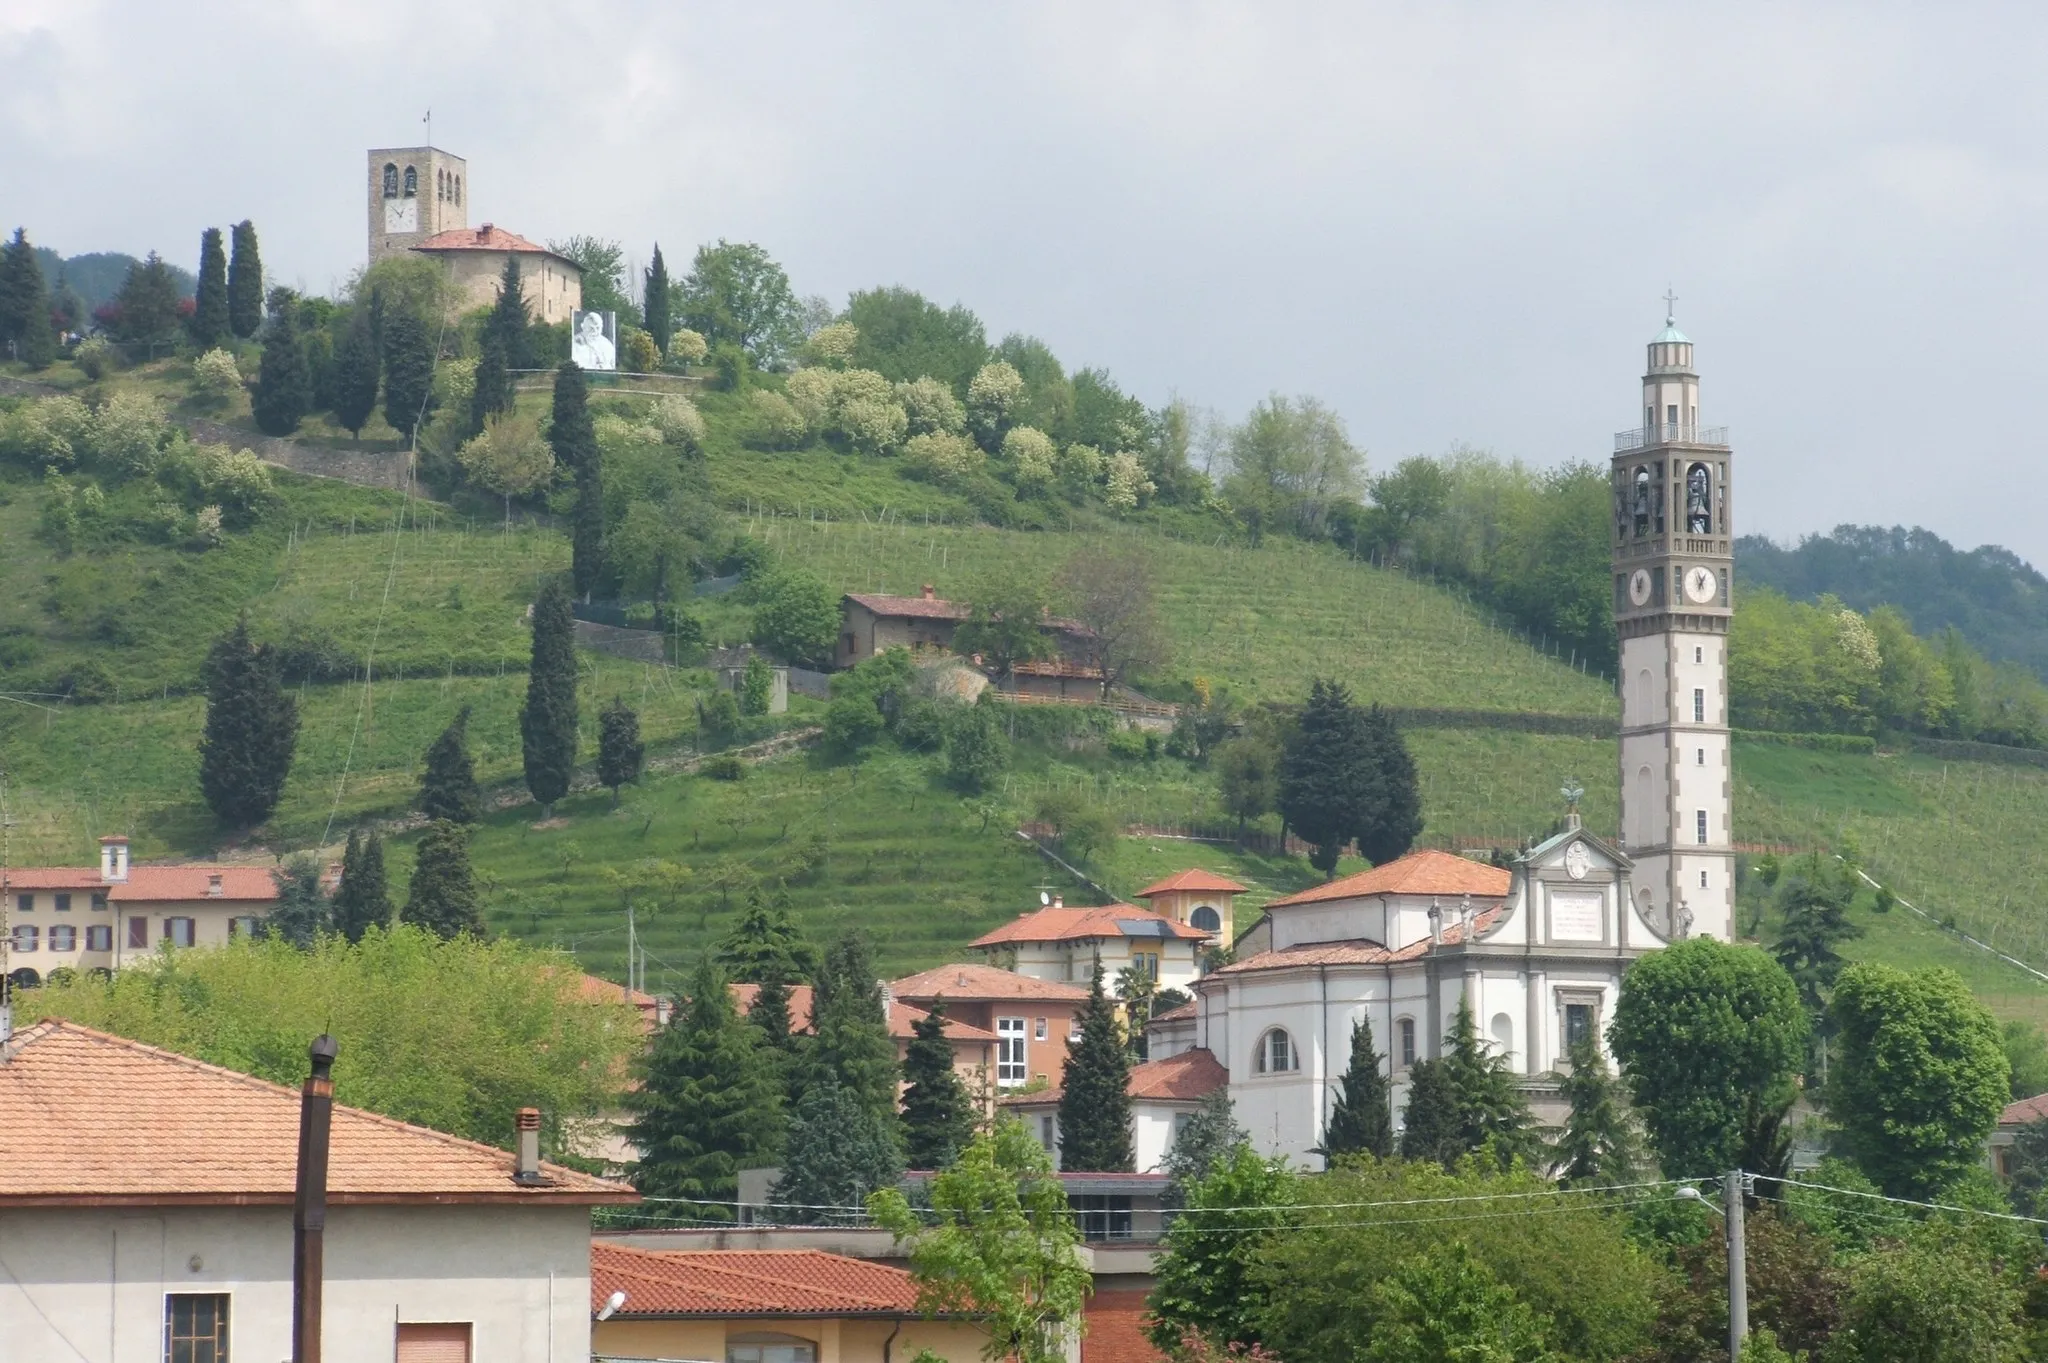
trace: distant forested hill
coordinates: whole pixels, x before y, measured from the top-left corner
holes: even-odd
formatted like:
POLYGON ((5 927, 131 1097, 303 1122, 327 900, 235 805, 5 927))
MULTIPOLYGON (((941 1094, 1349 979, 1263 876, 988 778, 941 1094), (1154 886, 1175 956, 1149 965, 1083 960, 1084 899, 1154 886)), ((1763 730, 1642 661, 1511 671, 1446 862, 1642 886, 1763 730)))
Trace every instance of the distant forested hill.
POLYGON ((1751 583, 1769 586, 1798 601, 1829 593, 1860 611, 1888 603, 1907 613, 1917 634, 1930 635, 1953 624, 1980 653, 1993 660, 2016 662, 2048 680, 2048 579, 2008 549, 1990 545, 1963 552, 1926 529, 1843 525, 1826 535, 1809 536, 1790 549, 1756 535, 1741 538, 1737 547, 1741 576, 1751 583))
MULTIPOLYGON (((121 252, 88 253, 65 258, 49 248, 39 247, 35 252, 47 284, 53 291, 60 283, 67 284, 83 301, 86 314, 112 300, 119 291, 130 267, 138 263, 137 258, 121 252)), ((170 269, 182 296, 192 296, 196 288, 196 279, 189 270, 172 262, 170 269)))

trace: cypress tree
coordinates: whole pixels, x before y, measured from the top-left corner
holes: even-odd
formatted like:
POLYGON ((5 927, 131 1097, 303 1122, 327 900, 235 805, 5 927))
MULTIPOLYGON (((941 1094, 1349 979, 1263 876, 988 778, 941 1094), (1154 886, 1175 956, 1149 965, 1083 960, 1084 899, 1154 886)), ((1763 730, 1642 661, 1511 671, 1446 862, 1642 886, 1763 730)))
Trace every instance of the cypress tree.
POLYGON ((12 346, 14 356, 32 368, 41 369, 55 358, 55 335, 51 322, 50 300, 41 268, 23 227, 18 227, 12 241, 0 246, 0 353, 12 346))
POLYGON ((794 1046, 791 1015, 791 988, 781 975, 772 975, 757 984, 754 998, 747 1012, 747 1020, 759 1032, 762 1045, 785 1058, 794 1053, 794 1046))
POLYGON ((1468 1004, 1461 999, 1444 1055, 1419 1062, 1411 1069, 1410 1091, 1399 1151, 1405 1159, 1433 1159, 1449 1167, 1467 1154, 1489 1148, 1502 1164, 1537 1153, 1538 1142, 1531 1128, 1531 1116, 1517 1088, 1505 1056, 1489 1053, 1480 1042, 1468 1004))
POLYGON ((807 1091, 796 1104, 784 1143, 781 1174, 770 1197, 771 1204, 783 1208, 777 1219, 796 1224, 865 1223, 864 1205, 869 1194, 899 1184, 905 1164, 893 1130, 893 1119, 878 1116, 851 1091, 829 1082, 807 1091))
POLYGON ((178 328, 179 288, 167 264, 153 250, 141 261, 130 266, 115 300, 118 317, 115 328, 123 339, 150 343, 152 356, 155 344, 174 335, 178 328))
POLYGON ((483 431, 490 417, 513 410, 514 394, 510 369, 522 366, 528 322, 518 255, 509 252, 500 281, 498 297, 483 328, 469 422, 473 431, 483 431))
POLYGON ((350 321, 334 363, 334 398, 333 411, 336 421, 357 438, 375 408, 380 380, 378 355, 366 308, 358 308, 350 321))
POLYGON ((638 782, 644 768, 645 748, 641 740, 638 713, 626 705, 621 697, 616 696, 600 712, 598 774, 600 783, 612 790, 614 807, 618 806, 620 789, 624 784, 638 782))
POLYGON ((813 979, 819 972, 819 954, 816 946, 802 936, 790 919, 786 908, 779 906, 771 912, 758 888, 749 891, 746 912, 717 948, 717 960, 733 981, 766 984, 772 979, 792 983, 813 979))
POLYGON ((1235 1121, 1234 1108, 1225 1085, 1209 1093, 1174 1138, 1163 1167, 1169 1181, 1162 1203, 1171 1208, 1186 1207, 1195 1188, 1230 1157, 1232 1150, 1249 1142, 1248 1133, 1235 1121))
POLYGON ((263 274, 256 233, 251 221, 245 220, 232 227, 231 252, 226 279, 228 322, 234 336, 246 339, 254 336, 262 325, 264 299, 263 274))
MULTIPOLYGON (((626 1098, 636 1117, 626 1134, 641 1155, 628 1176, 642 1194, 729 1204, 737 1196, 737 1171, 767 1163, 777 1144, 782 1123, 781 1103, 771 1068, 760 1063, 755 1036, 736 1014, 725 979, 707 955, 695 971, 688 1000, 656 1036, 648 1060, 645 1082, 626 1098)), ((731 1205, 705 1205, 686 1208, 680 1215, 693 1220, 735 1220, 731 1205)))
POLYGON ((221 346, 231 335, 228 300, 227 265, 222 233, 218 228, 209 227, 203 231, 196 292, 195 309, 189 326, 195 343, 203 350, 221 346))
POLYGON ((409 440, 431 410, 434 351, 423 321, 403 310, 388 315, 383 325, 383 359, 386 422, 409 440))
POLYGON ((1289 828, 1314 845, 1310 863, 1329 877, 1345 847, 1356 836, 1376 765, 1358 710, 1352 703, 1348 689, 1338 682, 1315 679, 1282 760, 1279 808, 1289 828))
POLYGON ((479 896, 470 859, 467 829, 463 825, 437 818, 423 833, 401 920, 427 929, 448 940, 467 932, 481 938, 485 932, 479 896))
POLYGON ((902 1105, 904 1148, 909 1167, 927 1171, 946 1168, 974 1136, 974 1115, 971 1099, 954 1066, 953 1050, 945 1035, 945 1009, 943 998, 934 1000, 931 1010, 913 1022, 913 1034, 902 1065, 906 1085, 902 1105))
POLYGON ((864 936, 849 932, 832 946, 816 979, 813 992, 812 1041, 803 1088, 806 1092, 831 1082, 850 1091, 866 1109, 894 1125, 899 1073, 894 1043, 888 1031, 881 986, 864 936))
POLYGON ((1360 854, 1377 866, 1406 854, 1423 827, 1419 786, 1415 763, 1391 715, 1376 701, 1365 713, 1361 723, 1372 753, 1377 776, 1374 792, 1355 835, 1360 854))
POLYGON ((1383 1159, 1393 1153, 1392 1117, 1387 1082, 1380 1069, 1381 1058, 1374 1047, 1369 1024, 1362 1018, 1353 1024, 1348 1068, 1324 1133, 1321 1152, 1327 1160, 1340 1155, 1366 1153, 1383 1159))
POLYGON ((200 742, 200 783, 206 802, 223 824, 237 828, 251 827, 268 818, 278 804, 293 759, 299 720, 295 700, 282 689, 276 655, 268 645, 256 646, 250 638, 245 618, 212 647, 207 664, 208 698, 204 732, 200 742))
POLYGON ((312 406, 311 381, 307 361, 298 332, 292 300, 281 291, 274 300, 273 316, 264 341, 258 379, 252 399, 252 413, 259 429, 275 437, 292 434, 312 406))
POLYGON ((593 454, 576 472, 577 497, 572 528, 572 575, 576 593, 587 601, 602 584, 605 574, 604 550, 605 518, 601 458, 593 454))
POLYGON ((391 923, 392 909, 380 835, 373 831, 366 836, 352 829, 344 853, 342 875, 331 906, 334 928, 352 942, 359 942, 371 926, 386 927, 391 923))
POLYGON ((465 704, 426 752, 420 788, 416 806, 431 819, 443 819, 470 826, 480 821, 482 810, 482 792, 475 775, 473 759, 467 747, 467 726, 471 716, 471 707, 465 704))
POLYGON ((321 866, 312 856, 300 855, 292 858, 271 873, 279 895, 269 913, 260 921, 259 932, 264 937, 281 939, 301 950, 311 950, 321 935, 332 930, 329 903, 321 888, 321 866))
POLYGON ((578 475, 586 463, 594 462, 598 455, 594 425, 588 409, 588 381, 585 371, 573 362, 564 362, 558 369, 554 385, 548 439, 558 467, 578 475))
POLYGON ((1570 1106, 1567 1122, 1552 1150, 1553 1176, 1571 1185, 1614 1185, 1632 1181, 1644 1166, 1642 1143, 1619 1082, 1595 1041, 1589 1036, 1574 1044, 1569 1051, 1570 1071, 1561 1082, 1561 1093, 1570 1106))
POLYGON ((578 723, 576 690, 577 680, 573 620, 569 595, 557 578, 545 585, 533 609, 533 640, 527 694, 521 717, 522 752, 526 785, 542 809, 542 818, 551 817, 553 805, 566 794, 574 771, 578 723))
POLYGON ((673 331, 670 310, 670 282, 661 250, 657 242, 654 247, 651 262, 646 273, 643 309, 646 327, 656 346, 665 356, 673 331))
POLYGON ((1080 1039, 1068 1052, 1059 1107, 1060 1168, 1071 1171, 1128 1172, 1135 1166, 1128 1087, 1130 1063, 1111 1004, 1104 990, 1102 969, 1098 961, 1094 972, 1090 996, 1080 1015, 1080 1039))

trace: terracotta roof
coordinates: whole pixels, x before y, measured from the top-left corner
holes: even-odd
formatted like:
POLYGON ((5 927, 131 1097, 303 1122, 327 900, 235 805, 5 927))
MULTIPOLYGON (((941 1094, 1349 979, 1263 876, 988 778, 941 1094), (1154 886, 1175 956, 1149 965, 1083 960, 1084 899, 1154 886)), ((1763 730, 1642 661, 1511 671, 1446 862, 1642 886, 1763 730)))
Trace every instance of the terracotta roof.
POLYGON ((1012 670, 1013 675, 1077 680, 1100 681, 1103 675, 1099 668, 1060 659, 1045 660, 1014 663, 1012 670))
POLYGON ((941 966, 891 982, 889 989, 894 997, 913 1001, 943 997, 964 1001, 1022 999, 1080 1002, 1088 998, 1088 991, 1064 982, 1050 981, 986 965, 964 963, 941 966))
POLYGON ((615 982, 581 972, 578 981, 579 994, 587 1000, 597 1003, 629 1003, 638 1011, 643 1032, 651 1033, 659 1028, 665 1009, 665 1001, 643 991, 629 989, 615 982))
POLYGON ((979 937, 968 945, 979 948, 1015 943, 1046 942, 1127 937, 1173 938, 1194 941, 1207 941, 1211 935, 1149 909, 1127 904, 1115 904, 1106 906, 1082 907, 1057 906, 1027 913, 979 937))
MULTIPOLYGON (((1344 942, 1312 943, 1256 954, 1210 973, 1214 975, 1319 965, 1373 965, 1395 963, 1417 959, 1427 954, 1434 945, 1427 937, 1396 950, 1375 942, 1360 940, 1344 942)), ((1504 906, 1495 905, 1473 914, 1474 936, 1490 931, 1505 911, 1504 906)), ((1464 932, 1454 920, 1443 926, 1441 945, 1449 946, 1462 944, 1464 932)))
POLYGON ((455 251, 492 251, 541 254, 568 260, 558 253, 490 223, 474 228, 452 229, 438 233, 414 245, 411 249, 424 252, 455 251))
POLYGON ((1115 1289, 1093 1293, 1084 1310, 1085 1330, 1080 1339, 1080 1363, 1165 1363, 1165 1356, 1152 1346, 1144 1331, 1147 1292, 1142 1289, 1115 1289))
MULTIPOLYGON (((887 1021, 892 1038, 905 1041, 914 1037, 914 1024, 929 1012, 893 998, 889 1000, 887 1021)), ((803 1032, 810 1030, 813 1004, 813 988, 807 985, 791 986, 790 1019, 792 1031, 803 1032)), ((944 1024, 944 1035, 951 1040, 994 1043, 998 1040, 994 1033, 948 1016, 944 1024)), ((729 985, 741 1014, 750 1013, 759 985, 740 983, 729 985)))
POLYGON ((102 889, 107 887, 96 869, 61 867, 19 867, 8 869, 0 878, 0 888, 9 891, 32 890, 53 890, 102 889))
POLYGON ((1998 1122, 1998 1126, 2014 1126, 2023 1125, 2048 1117, 2048 1093, 2017 1101, 2007 1106, 2002 1112, 1998 1122))
POLYGON ((1192 999, 1165 1012, 1154 1014, 1149 1021, 1155 1023, 1169 1021, 1191 1020, 1197 1016, 1198 1000, 1192 999))
POLYGON ((1235 894, 1247 892, 1247 887, 1227 878, 1200 868, 1188 868, 1173 874, 1136 893, 1135 898, 1146 899, 1162 894, 1180 891, 1235 894))
MULTIPOLYGON (((1228 1073, 1207 1048, 1195 1048, 1174 1056, 1133 1066, 1129 1072, 1126 1094, 1135 1100, 1176 1101, 1193 1102, 1228 1084, 1228 1073)), ((1020 1094, 1005 1095, 997 1100, 1000 1105, 1008 1107, 1032 1107, 1056 1105, 1062 1100, 1063 1089, 1053 1087, 1020 1094)))
POLYGON ((594 1314, 616 1290, 626 1292, 626 1301, 612 1319, 676 1317, 907 1315, 917 1312, 916 1287, 908 1271, 869 1261, 813 1250, 665 1252, 631 1249, 600 1240, 591 1246, 591 1306, 594 1314))
MULTIPOLYGON (((69 1023, 52 1020, 26 1029, 0 1052, 0 1205, 289 1205, 295 1186, 300 1096, 292 1089, 69 1023)), ((513 1182, 510 1153, 338 1104, 333 1109, 329 1196, 334 1204, 447 1202, 628 1203, 639 1200, 632 1188, 545 1164, 550 1185, 527 1188, 513 1182)))
POLYGON ((855 602, 878 616, 964 621, 970 617, 970 608, 965 604, 934 597, 889 595, 885 594, 849 593, 843 599, 855 602))
POLYGON ((0 883, 8 890, 106 890, 111 902, 126 903, 201 901, 209 899, 249 902, 274 901, 279 894, 270 868, 263 866, 189 863, 161 865, 132 865, 126 882, 104 882, 97 868, 48 867, 11 868, 0 883), (220 877, 220 894, 209 892, 215 876, 220 877))
POLYGON ((1508 895, 1511 879, 1511 872, 1447 852, 1425 848, 1371 869, 1268 902, 1267 909, 1317 902, 1390 894, 1415 895, 1469 895, 1498 898, 1508 895))

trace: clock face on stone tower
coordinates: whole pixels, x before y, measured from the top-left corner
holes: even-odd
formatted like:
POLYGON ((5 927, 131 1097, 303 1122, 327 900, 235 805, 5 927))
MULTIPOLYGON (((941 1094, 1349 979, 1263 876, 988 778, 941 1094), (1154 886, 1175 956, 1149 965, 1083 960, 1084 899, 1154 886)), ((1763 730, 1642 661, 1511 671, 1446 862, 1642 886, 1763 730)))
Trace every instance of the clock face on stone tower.
POLYGON ((1649 601, 1652 583, 1650 573, 1645 569, 1638 568, 1631 576, 1628 589, 1631 602, 1636 606, 1641 607, 1649 601))
POLYGON ((1716 594, 1718 584, 1716 574, 1705 566, 1695 566, 1686 570, 1684 578, 1684 590, 1688 599, 1696 604, 1705 604, 1711 601, 1716 594))
POLYGON ((394 198, 385 201, 385 226, 388 233, 409 233, 418 231, 418 200, 414 198, 394 198))

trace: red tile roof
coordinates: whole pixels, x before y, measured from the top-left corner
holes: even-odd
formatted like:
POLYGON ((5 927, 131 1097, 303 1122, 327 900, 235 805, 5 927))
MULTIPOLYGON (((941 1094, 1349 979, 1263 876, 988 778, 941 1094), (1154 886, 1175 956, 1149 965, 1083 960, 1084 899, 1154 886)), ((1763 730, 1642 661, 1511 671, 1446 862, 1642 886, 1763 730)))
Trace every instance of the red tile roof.
POLYGON ((629 1003, 638 1011, 643 1032, 651 1033, 660 1027, 666 1008, 665 1001, 644 991, 632 990, 613 981, 582 973, 578 981, 579 994, 584 998, 595 1003, 629 1003))
POLYGON ((1232 894, 1247 892, 1247 887, 1225 877, 1200 868, 1188 868, 1173 874, 1137 892, 1135 898, 1148 899, 1158 895, 1177 891, 1232 894))
POLYGON ((1436 849, 1422 849, 1371 869, 1269 902, 1268 909, 1308 903, 1391 894, 1412 895, 1470 895, 1495 898, 1506 897, 1512 880, 1509 871, 1436 849))
POLYGON ((2014 1126, 2023 1125, 2048 1117, 2048 1093, 2016 1101, 2002 1110, 1998 1126, 2014 1126))
POLYGON ((916 1287, 907 1271, 865 1260, 811 1250, 667 1252, 632 1249, 599 1240, 591 1247, 591 1300, 593 1312, 602 1308, 615 1291, 624 1291, 627 1299, 612 1319, 689 1316, 712 1317, 755 1316, 759 1317, 908 1315, 917 1312, 916 1287))
POLYGON ((964 621, 971 615, 970 608, 964 603, 957 603, 942 598, 860 593, 848 593, 844 599, 858 604, 879 616, 964 621))
POLYGON ((1194 941, 1207 941, 1211 935, 1147 908, 1124 904, 1092 907, 1051 907, 1023 915, 970 942, 969 946, 980 948, 1016 943, 1050 942, 1124 937, 1173 938, 1194 941))
POLYGON ((453 251, 494 251, 541 254, 567 259, 559 254, 507 230, 486 223, 476 228, 451 229, 434 235, 414 245, 411 249, 426 252, 453 251))
POLYGON ((1094 1293, 1084 1309, 1085 1329, 1080 1341, 1080 1363, 1165 1363, 1165 1356, 1153 1347, 1144 1332, 1147 1292, 1141 1289, 1114 1289, 1094 1293))
MULTIPOLYGON (((1425 938, 1394 951, 1376 942, 1358 940, 1345 942, 1311 943, 1259 953, 1212 972, 1216 975, 1321 965, 1377 965, 1414 960, 1426 955, 1432 948, 1431 940, 1425 938)), ((1490 930, 1506 910, 1503 906, 1495 905, 1473 914, 1474 937, 1490 930)), ((1463 940, 1463 930, 1454 920, 1443 926, 1441 946, 1459 945, 1463 940)))
POLYGON ((106 890, 111 902, 127 904, 196 901, 211 899, 244 902, 270 902, 279 896, 271 869, 264 866, 189 863, 162 865, 132 865, 126 882, 104 882, 96 868, 48 867, 10 868, 0 882, 6 890, 106 890), (212 879, 220 877, 221 893, 210 893, 212 879))
MULTIPOLYGON (((891 1038, 907 1040, 914 1036, 914 1024, 929 1012, 891 997, 887 1019, 891 1038)), ((813 988, 807 984, 790 987, 790 1024, 793 1031, 806 1032, 810 1029, 813 1004, 813 988)), ((949 1040, 994 1043, 997 1039, 994 1033, 950 1017, 945 1020, 944 1033, 949 1040)), ((742 1014, 750 1012, 759 990, 759 985, 738 983, 729 986, 733 993, 736 1006, 742 1014)))
MULTIPOLYGON (((296 1091, 142 1044, 55 1020, 27 1028, 0 1050, 0 1205, 289 1205, 295 1188, 300 1098, 296 1091)), ((637 1202, 632 1188, 545 1164, 550 1185, 530 1187, 514 1183, 510 1153, 338 1104, 333 1109, 328 1197, 337 1204, 478 1202, 602 1204, 637 1202)))
POLYGON ((962 1001, 1029 999, 1080 1003, 1088 998, 1088 991, 1070 984, 1042 979, 986 965, 964 963, 941 966, 891 982, 888 989, 895 998, 913 1001, 942 997, 962 1001))
POLYGON ((106 887, 97 869, 61 867, 18 867, 9 869, 0 878, 0 890, 15 891, 101 889, 106 887))
POLYGON ((1198 1000, 1192 999, 1164 1012, 1154 1014, 1150 1019, 1152 1023, 1192 1019, 1197 1016, 1198 1000))
MULTIPOLYGON (((1129 1072, 1126 1092, 1131 1099, 1194 1102, 1227 1085, 1229 1075, 1207 1048, 1195 1048, 1174 1056, 1133 1066, 1129 1072)), ((1007 1095, 997 1100, 1002 1106, 1029 1107, 1056 1105, 1062 1100, 1063 1089, 1054 1087, 1023 1094, 1007 1095)))

